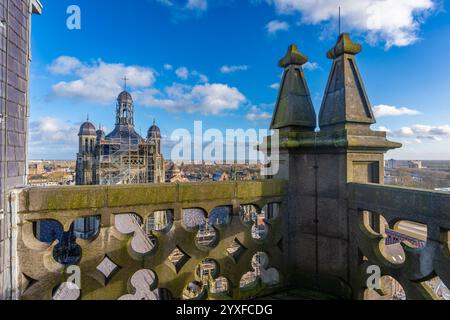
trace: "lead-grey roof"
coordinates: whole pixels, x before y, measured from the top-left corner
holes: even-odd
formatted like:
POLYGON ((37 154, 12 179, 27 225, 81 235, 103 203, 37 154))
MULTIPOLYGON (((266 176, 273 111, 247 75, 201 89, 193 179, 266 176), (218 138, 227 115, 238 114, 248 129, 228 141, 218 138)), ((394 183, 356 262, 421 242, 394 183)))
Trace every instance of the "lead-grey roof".
POLYGON ((80 126, 79 136, 96 136, 96 129, 94 125, 91 122, 87 121, 80 126))

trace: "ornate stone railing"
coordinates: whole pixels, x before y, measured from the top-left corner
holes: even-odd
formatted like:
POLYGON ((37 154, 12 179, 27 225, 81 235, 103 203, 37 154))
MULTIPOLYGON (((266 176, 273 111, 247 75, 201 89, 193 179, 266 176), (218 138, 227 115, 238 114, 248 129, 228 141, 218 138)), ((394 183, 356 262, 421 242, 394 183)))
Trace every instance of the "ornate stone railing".
MULTIPOLYGON (((354 260, 351 265, 358 266, 359 272, 355 273, 353 286, 358 298, 363 298, 363 292, 367 294, 370 290, 366 291, 367 279, 371 274, 367 272, 369 266, 379 266, 382 276, 389 276, 397 281, 397 290, 400 285, 405 299, 437 299, 449 294, 447 290, 443 291, 443 283, 450 289, 450 250, 449 242, 450 220, 450 195, 443 193, 373 184, 365 184, 349 183, 348 188, 348 203, 351 228, 350 239, 357 239, 351 243, 354 260), (389 247, 385 245, 384 227, 396 230, 403 228, 403 232, 407 231, 410 235, 420 237, 425 232, 426 245, 422 248, 416 247, 405 241, 396 247, 389 247), (433 287, 437 283, 441 284, 439 288, 433 287)), ((376 291, 381 298, 387 293, 385 287, 376 291)))
POLYGON ((131 299, 167 297, 180 298, 203 298, 218 299, 255 297, 278 291, 283 287, 283 261, 282 217, 285 213, 286 182, 277 180, 265 181, 115 186, 95 186, 21 189, 14 192, 11 201, 18 228, 14 230, 17 250, 18 296, 22 299, 80 298, 85 299, 131 299), (75 245, 79 247, 80 256, 75 268, 59 263, 55 257, 55 249, 58 245, 58 240, 48 243, 40 242, 36 236, 36 226, 44 221, 55 220, 67 233, 78 218, 97 217, 100 222, 99 231, 89 239, 77 238, 75 245), (214 218, 200 227, 203 233, 199 234, 199 225, 189 226, 183 219, 186 209, 200 209, 206 220, 216 208, 228 208, 229 217, 224 221, 214 218), (249 208, 254 208, 256 215, 252 218, 247 215, 249 208), (148 217, 153 217, 151 224, 154 230, 147 230, 148 217), (69 281, 74 283, 79 270, 79 285, 68 285, 69 281), (155 212, 168 213, 157 221, 155 212), (278 217, 267 215, 267 211, 278 213, 278 217))

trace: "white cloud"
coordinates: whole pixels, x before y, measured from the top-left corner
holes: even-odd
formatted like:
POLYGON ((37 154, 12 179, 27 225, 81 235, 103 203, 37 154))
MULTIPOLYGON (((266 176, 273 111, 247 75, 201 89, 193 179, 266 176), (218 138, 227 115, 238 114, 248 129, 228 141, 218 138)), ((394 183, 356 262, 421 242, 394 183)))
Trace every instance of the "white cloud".
POLYGON ((204 83, 208 83, 209 81, 208 77, 206 75, 202 74, 197 71, 195 71, 195 70, 191 72, 191 75, 194 76, 198 77, 199 81, 199 82, 204 83))
POLYGON ((201 83, 205 83, 209 82, 209 80, 207 76, 195 70, 191 71, 186 67, 180 67, 175 70, 175 73, 178 78, 182 80, 186 80, 191 76, 198 77, 198 81, 201 83))
POLYGON ((208 1, 206 0, 188 0, 188 3, 186 4, 186 8, 191 10, 206 11, 208 7, 208 1))
POLYGON ((419 29, 426 16, 436 9, 437 1, 433 0, 319 0, 267 0, 274 5, 278 13, 283 14, 288 14, 299 13, 301 22, 307 24, 335 23, 338 16, 338 6, 342 6, 342 21, 346 31, 361 31, 366 32, 367 40, 373 44, 380 42, 384 43, 387 49, 393 46, 406 46, 415 43, 419 38, 419 29))
POLYGON ((220 70, 221 73, 226 74, 233 73, 237 71, 245 71, 249 69, 249 66, 245 65, 235 65, 229 66, 225 65, 221 67, 220 70))
POLYGON ((257 107, 253 105, 249 113, 245 116, 247 120, 254 121, 271 119, 272 118, 272 114, 269 113, 264 111, 261 111, 260 108, 257 107))
POLYGON ((68 75, 82 66, 82 63, 76 58, 68 56, 61 56, 54 60, 50 66, 48 66, 48 69, 51 73, 59 75, 68 75))
POLYGON ((280 84, 278 83, 274 83, 269 86, 269 87, 275 90, 278 90, 280 88, 280 84))
POLYGON ((380 126, 374 129, 377 131, 381 131, 389 133, 393 132, 388 128, 384 126, 380 126))
POLYGON ((178 112, 199 113, 207 115, 218 115, 230 110, 237 110, 247 99, 237 88, 229 86, 225 84, 200 84, 192 86, 175 83, 171 86, 165 88, 163 92, 153 89, 136 92, 135 95, 141 104, 150 107, 159 107, 171 112, 178 112))
POLYGON ((101 103, 109 103, 115 99, 120 91, 123 87, 123 78, 127 76, 128 80, 127 84, 135 88, 141 88, 151 86, 155 80, 155 72, 151 69, 138 66, 127 66, 120 63, 114 64, 106 63, 101 60, 96 61, 90 64, 82 63, 76 64, 77 58, 63 57, 59 57, 49 68, 49 70, 61 74, 73 76, 77 78, 76 80, 66 81, 62 81, 52 86, 52 92, 53 96, 62 97, 79 98, 101 103))
POLYGON ((435 126, 416 124, 417 125, 403 127, 393 132, 393 136, 401 137, 406 138, 412 138, 422 140, 431 140, 440 141, 446 138, 450 138, 450 125, 435 126))
POLYGON ((280 31, 285 31, 289 30, 289 24, 286 22, 281 21, 277 20, 271 20, 265 27, 266 29, 269 34, 275 34, 280 31))
POLYGON ((418 115, 422 114, 419 111, 411 109, 404 107, 398 107, 387 105, 385 105, 381 104, 374 107, 374 113, 377 118, 395 116, 414 115, 418 115))
POLYGON ((189 70, 185 67, 181 67, 177 69, 176 68, 175 74, 176 72, 177 77, 183 80, 184 80, 188 79, 189 75, 189 70))
POLYGON ((164 64, 164 69, 166 70, 170 70, 168 71, 173 70, 173 66, 170 64, 164 64))
POLYGON ((60 156, 64 158, 67 154, 71 153, 75 155, 78 145, 78 135, 79 126, 72 123, 57 118, 49 117, 44 117, 30 123, 30 135, 29 144, 30 154, 32 158, 48 158, 50 153, 54 157, 60 156))
POLYGON ((316 70, 320 68, 319 64, 316 62, 308 62, 303 65, 303 68, 308 71, 312 71, 316 70))

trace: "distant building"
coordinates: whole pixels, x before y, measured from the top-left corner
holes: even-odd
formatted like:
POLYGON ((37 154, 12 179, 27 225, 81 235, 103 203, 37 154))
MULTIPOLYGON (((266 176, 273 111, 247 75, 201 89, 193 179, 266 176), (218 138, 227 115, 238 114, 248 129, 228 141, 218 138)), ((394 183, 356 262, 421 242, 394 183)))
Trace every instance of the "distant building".
POLYGON ((28 166, 28 174, 31 175, 39 175, 44 173, 45 171, 45 163, 42 161, 29 161, 28 166))
POLYGON ((149 183, 164 183, 164 161, 161 151, 161 135, 160 130, 155 123, 149 128, 146 140, 134 130, 134 108, 132 95, 124 90, 118 97, 117 101, 115 129, 107 136, 100 127, 97 131, 95 126, 88 120, 81 125, 79 133, 79 151, 77 155, 76 174, 76 185, 103 185, 149 183))
POLYGON ((421 161, 415 160, 417 161, 408 161, 408 167, 412 169, 421 169, 423 168, 422 161, 421 161))
POLYGON ((166 174, 166 182, 171 183, 175 183, 188 182, 189 180, 185 177, 183 172, 181 170, 176 163, 173 162, 172 161, 168 167, 166 174))
POLYGON ((387 170, 388 169, 393 169, 397 168, 397 161, 394 159, 389 159, 391 160, 387 160, 385 164, 387 170))

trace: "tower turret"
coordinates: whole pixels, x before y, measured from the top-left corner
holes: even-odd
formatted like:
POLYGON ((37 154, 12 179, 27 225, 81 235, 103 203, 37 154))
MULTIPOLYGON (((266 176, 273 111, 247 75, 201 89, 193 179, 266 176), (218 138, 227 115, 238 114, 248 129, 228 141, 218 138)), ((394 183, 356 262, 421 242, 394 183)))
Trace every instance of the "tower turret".
POLYGON ((362 51, 361 45, 354 43, 350 38, 349 33, 341 33, 335 46, 327 53, 327 57, 333 60, 333 63, 321 108, 319 118, 319 123, 321 130, 332 130, 341 128, 360 127, 362 125, 367 128, 376 122, 360 73, 355 60, 355 55, 362 51))
POLYGON ((119 94, 117 99, 116 118, 116 126, 134 126, 133 104, 133 100, 131 94, 125 90, 119 94))
POLYGON ((302 67, 309 59, 300 52, 295 44, 288 47, 287 53, 279 62, 279 67, 284 68, 283 77, 271 125, 271 129, 296 129, 296 131, 314 131, 316 127, 316 116, 302 67))

